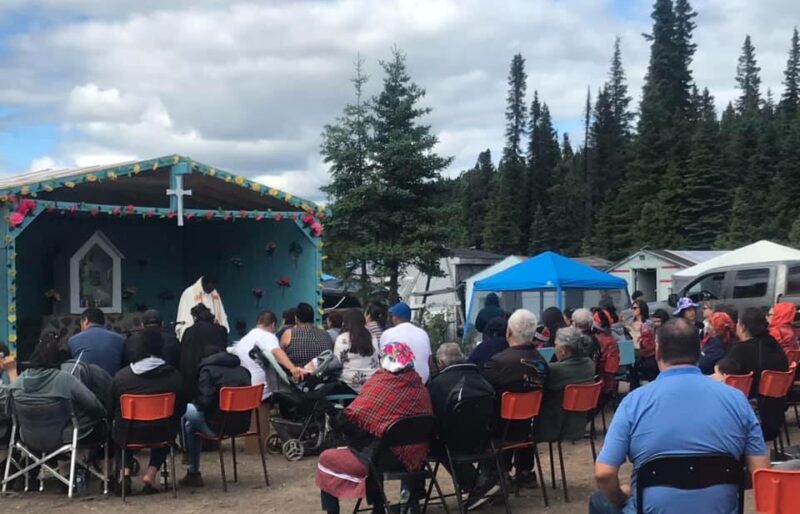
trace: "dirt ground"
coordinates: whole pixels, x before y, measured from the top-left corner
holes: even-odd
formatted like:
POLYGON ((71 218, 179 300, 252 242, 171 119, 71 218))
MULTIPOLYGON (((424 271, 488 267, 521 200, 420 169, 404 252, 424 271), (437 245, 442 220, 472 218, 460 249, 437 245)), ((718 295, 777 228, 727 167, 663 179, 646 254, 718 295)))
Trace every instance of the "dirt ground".
MULTIPOLYGON (((77 497, 71 501, 52 487, 44 492, 14 493, 0 500, 0 512, 52 513, 121 512, 168 512, 175 514, 229 512, 240 514, 249 513, 278 513, 295 514, 320 512, 318 489, 314 485, 316 457, 307 457, 299 462, 288 462, 282 456, 268 455, 267 462, 271 485, 265 488, 258 455, 237 453, 239 458, 239 482, 229 484, 228 493, 223 493, 217 452, 207 452, 203 454, 202 470, 206 486, 201 489, 189 490, 179 488, 177 500, 167 492, 151 496, 132 496, 125 505, 118 497, 98 495, 77 497)), ((556 467, 557 489, 551 489, 547 445, 540 445, 543 470, 547 481, 550 507, 545 510, 540 489, 522 489, 519 497, 511 497, 511 510, 516 513, 547 512, 551 514, 584 513, 588 511, 587 501, 594 488, 592 461, 589 444, 586 440, 564 445, 570 503, 564 503, 558 468, 556 467)), ((501 501, 496 501, 473 512, 496 514, 505 513, 501 501)), ((453 491, 451 479, 445 472, 439 472, 439 481, 446 493, 453 491)), ((746 512, 753 512, 751 492, 747 492, 746 512)), ((352 512, 353 502, 342 502, 342 512, 352 512)), ((226 451, 226 471, 231 478, 230 453, 226 451)), ((800 441, 800 432, 795 428, 790 430, 793 441, 800 441)), ((390 500, 397 499, 397 488, 389 487, 390 500)), ((178 457, 176 457, 179 478, 185 473, 178 457)), ((443 512, 442 506, 434 506, 428 510, 435 513, 443 512)), ((455 499, 451 498, 449 504, 453 512, 457 512, 455 499)), ((626 481, 631 468, 626 465, 622 472, 626 481)), ((141 483, 134 480, 134 493, 141 488, 141 483)), ((92 482, 90 492, 99 491, 92 482)), ((598 450, 602 442, 602 434, 598 443, 598 450)))

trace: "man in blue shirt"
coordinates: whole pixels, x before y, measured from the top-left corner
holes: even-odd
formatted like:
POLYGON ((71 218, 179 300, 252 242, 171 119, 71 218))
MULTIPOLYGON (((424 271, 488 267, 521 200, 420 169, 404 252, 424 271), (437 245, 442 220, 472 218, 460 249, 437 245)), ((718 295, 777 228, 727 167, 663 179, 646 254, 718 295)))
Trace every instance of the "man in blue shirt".
MULTIPOLYGON (((725 454, 738 458, 744 457, 749 470, 770 466, 768 455, 758 420, 744 395, 736 389, 703 376, 695 364, 699 355, 699 336, 693 325, 682 319, 675 319, 664 324, 657 334, 656 357, 661 372, 655 381, 630 393, 621 403, 613 419, 595 467, 595 474, 600 491, 591 496, 589 514, 636 514, 635 495, 637 469, 651 458, 671 454, 725 454), (620 485, 618 471, 627 458, 634 464, 630 488, 620 485)), ((703 489, 685 490, 663 487, 650 487, 643 492, 644 512, 655 514, 679 513, 730 514, 737 512, 737 488, 732 485, 718 485, 703 489)))
POLYGON ((122 366, 124 347, 124 339, 121 334, 105 329, 105 318, 103 312, 96 308, 88 308, 81 314, 81 332, 71 337, 68 342, 70 353, 72 357, 88 364, 94 364, 102 368, 113 377, 122 366))

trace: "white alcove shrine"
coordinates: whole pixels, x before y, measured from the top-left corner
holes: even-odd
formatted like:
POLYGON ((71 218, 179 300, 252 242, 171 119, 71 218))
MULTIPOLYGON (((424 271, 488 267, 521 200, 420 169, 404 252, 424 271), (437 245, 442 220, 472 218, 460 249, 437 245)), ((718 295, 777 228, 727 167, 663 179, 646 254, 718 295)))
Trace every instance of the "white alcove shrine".
POLYGON ((122 295, 121 262, 124 257, 112 242, 98 229, 70 258, 69 264, 70 272, 70 313, 79 314, 89 307, 96 307, 108 314, 122 312, 122 295))

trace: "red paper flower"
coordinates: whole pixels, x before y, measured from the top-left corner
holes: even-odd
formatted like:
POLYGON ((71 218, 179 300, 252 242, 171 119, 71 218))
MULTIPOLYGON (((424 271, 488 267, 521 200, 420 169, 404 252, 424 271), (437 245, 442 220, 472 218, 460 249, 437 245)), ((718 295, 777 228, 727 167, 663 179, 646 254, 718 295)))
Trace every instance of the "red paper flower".
POLYGON ((255 219, 257 221, 262 221, 264 219, 264 215, 262 214, 258 214, 255 219))
POLYGON ((8 201, 15 204, 19 201, 18 200, 17 196, 12 194, 8 196, 8 201))
POLYGON ((169 211, 166 216, 170 220, 174 218, 176 214, 172 211, 169 211))
POLYGON ((127 214, 134 214, 135 212, 135 206, 130 204, 126 207, 127 214))
POLYGON ((292 220, 296 221, 298 220, 298 216, 297 214, 293 214, 292 216, 292 220))
POLYGON ((195 216, 193 213, 189 213, 186 215, 186 219, 188 220, 192 220, 195 216))
POLYGON ((314 218, 312 214, 308 213, 303 216, 302 220, 303 224, 307 226, 312 225, 313 222, 314 224, 314 218))
POLYGON ((12 227, 17 227, 23 223, 25 217, 22 213, 18 212, 13 212, 9 217, 9 225, 12 227))
POLYGON ((71 205, 69 208, 70 213, 74 213, 77 212, 77 205, 71 205))
POLYGON ((146 213, 146 218, 152 218, 156 212, 151 210, 146 213))
POLYGON ((314 236, 319 237, 322 233, 323 229, 322 225, 319 222, 315 221, 311 224, 310 229, 311 231, 314 236))
POLYGON ((112 215, 117 216, 121 214, 121 207, 115 207, 112 211, 112 215))
POLYGON ((92 208, 90 211, 91 216, 95 217, 96 216, 98 215, 100 211, 96 208, 92 208))
POLYGON ((223 221, 228 221, 232 220, 232 216, 229 214, 225 214, 223 217, 223 221))
POLYGON ((35 210, 36 206, 35 200, 28 199, 24 199, 20 204, 17 210, 20 213, 24 216, 27 216, 31 211, 35 210))
POLYGON ((274 217, 275 221, 281 221, 283 217, 281 214, 276 214, 274 217))
POLYGON ((207 211, 205 215, 206 220, 210 220, 214 218, 215 216, 215 212, 213 211, 207 211))
POLYGON ((239 211, 239 217, 241 218, 245 218, 248 216, 248 212, 247 211, 242 209, 242 210, 239 211))
POLYGON ((49 205, 47 208, 47 212, 50 213, 51 213, 57 210, 57 207, 54 205, 49 205))
POLYGON ((280 287, 290 287, 290 278, 286 276, 281 276, 277 281, 277 285, 280 287))

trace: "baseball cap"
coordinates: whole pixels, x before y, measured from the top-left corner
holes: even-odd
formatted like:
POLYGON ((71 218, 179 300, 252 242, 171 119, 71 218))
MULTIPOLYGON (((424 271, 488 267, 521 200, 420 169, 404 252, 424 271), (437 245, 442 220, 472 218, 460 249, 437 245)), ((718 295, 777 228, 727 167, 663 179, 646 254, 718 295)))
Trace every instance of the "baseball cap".
POLYGON ((401 319, 411 320, 411 309, 407 303, 401 301, 396 304, 389 309, 389 313, 401 319))
POLYGON ((143 325, 160 325, 163 321, 161 313, 157 310, 153 309, 149 309, 144 312, 142 316, 142 321, 143 325))

